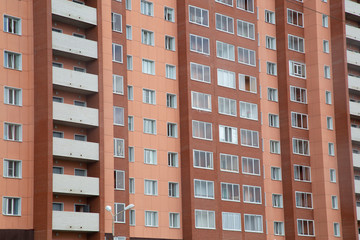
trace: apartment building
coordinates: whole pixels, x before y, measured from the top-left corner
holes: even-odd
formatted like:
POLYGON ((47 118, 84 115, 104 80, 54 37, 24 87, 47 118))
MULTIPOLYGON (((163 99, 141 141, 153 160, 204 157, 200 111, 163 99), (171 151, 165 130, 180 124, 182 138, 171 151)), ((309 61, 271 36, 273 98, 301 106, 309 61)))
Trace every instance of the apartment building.
POLYGON ((359 173, 358 154, 360 141, 357 137, 358 67, 358 22, 360 18, 360 3, 348 0, 132 0, 3 0, 0 4, 3 29, 0 33, 0 88, 0 150, 1 194, 0 239, 135 239, 215 239, 359 239, 357 210, 359 173), (129 203, 136 206, 125 211, 129 203), (111 213, 105 209, 111 205, 111 213))

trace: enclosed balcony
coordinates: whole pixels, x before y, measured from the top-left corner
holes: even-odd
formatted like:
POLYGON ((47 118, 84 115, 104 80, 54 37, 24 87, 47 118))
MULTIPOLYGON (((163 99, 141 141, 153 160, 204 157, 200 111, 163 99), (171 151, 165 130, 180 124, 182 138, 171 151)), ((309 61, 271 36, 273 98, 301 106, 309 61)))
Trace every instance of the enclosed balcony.
POLYGON ((61 124, 73 126, 78 127, 78 126, 83 127, 97 127, 98 125, 98 109, 85 107, 62 103, 57 102, 53 102, 53 119, 55 123, 61 123, 61 124))
POLYGON ((60 138, 53 138, 53 157, 57 159, 69 160, 89 162, 99 161, 99 144, 97 143, 68 139, 60 138))
POLYGON ((77 93, 86 94, 90 94, 98 92, 98 76, 93 74, 86 73, 57 67, 53 67, 53 85, 54 89, 58 89, 77 93))
POLYGON ((357 154, 353 153, 353 166, 357 168, 360 168, 360 154, 357 154))
POLYGON ((360 77, 349 75, 348 78, 348 87, 350 90, 359 91, 360 91, 360 77))
POLYGON ((57 21, 62 22, 83 28, 88 28, 97 25, 97 13, 96 8, 91 7, 66 0, 52 0, 52 8, 53 20, 57 21))
POLYGON ((53 193, 64 194, 78 195, 95 196, 99 196, 99 180, 98 178, 90 177, 79 176, 60 174, 53 174, 53 193))
POLYGON ((353 51, 351 50, 347 50, 347 63, 351 65, 353 65, 357 67, 359 67, 360 65, 360 53, 358 52, 353 51))
POLYGON ((69 35, 53 31, 52 34, 52 46, 54 54, 57 55, 84 61, 90 61, 98 58, 97 51, 97 42, 90 40, 69 35))
POLYGON ((356 2, 349 0, 345 0, 345 12, 347 13, 347 17, 354 20, 359 20, 360 18, 360 4, 356 2))
POLYGON ((52 230, 63 231, 88 232, 98 232, 99 230, 99 214, 97 213, 79 212, 57 211, 53 211, 52 214, 52 230))

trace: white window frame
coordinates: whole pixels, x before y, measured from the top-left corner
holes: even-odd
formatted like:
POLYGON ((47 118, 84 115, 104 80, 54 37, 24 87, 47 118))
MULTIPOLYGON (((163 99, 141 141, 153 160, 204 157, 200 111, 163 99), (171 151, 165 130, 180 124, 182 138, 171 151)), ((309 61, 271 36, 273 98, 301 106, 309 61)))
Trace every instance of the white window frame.
POLYGON ((196 63, 190 62, 190 76, 191 80, 197 81, 205 83, 211 83, 211 70, 209 66, 204 65, 196 63), (201 78, 198 77, 198 75, 202 75, 201 78), (200 72, 200 74, 194 72, 200 72), (208 79, 205 79, 205 77, 208 77, 208 79), (205 74, 206 73, 208 74, 205 74))
POLYGON ((125 158, 125 140, 123 139, 118 138, 114 138, 114 157, 125 158), (121 150, 122 148, 122 152, 121 150))
POLYGON ((189 6, 189 22, 195 24, 202 26, 209 27, 209 11, 206 9, 205 9, 198 7, 190 5, 189 6), (195 14, 192 19, 191 11, 192 12, 191 8, 192 9, 194 9, 194 12, 195 14), (200 11, 200 16, 196 16, 196 13, 200 11), (204 20, 205 18, 205 22, 204 20), (207 16, 204 16, 205 15, 207 16))
POLYGON ((215 199, 214 182, 212 181, 203 180, 199 179, 194 179, 194 198, 211 199, 215 199), (200 186, 203 184, 205 184, 205 194, 198 193, 196 192, 197 188, 196 187, 197 183, 201 185, 200 186), (212 190, 209 190, 210 189, 212 190))
POLYGON ((212 123, 205 122, 196 120, 192 120, 192 137, 197 139, 201 139, 204 140, 211 141, 213 140, 212 127, 212 123), (200 131, 200 128, 204 127, 204 137, 200 136, 200 133, 199 136, 194 135, 195 131, 200 131), (205 136, 207 135, 206 130, 210 125, 210 136, 205 136), (194 124, 198 124, 199 129, 194 129, 194 124), (202 125, 204 126, 199 126, 202 125))
POLYGON ((3 177, 6 178, 22 179, 22 162, 21 160, 7 159, 3 159, 3 177), (11 174, 9 174, 10 166, 11 164, 11 174))
POLYGON ((262 204, 262 194, 261 187, 257 186, 243 185, 243 201, 244 203, 257 204, 262 204), (258 196, 256 192, 260 193, 258 194, 258 196), (255 199, 258 197, 259 197, 259 199, 255 199))
POLYGON ((213 159, 213 152, 205 151, 201 150, 193 149, 193 167, 196 168, 206 169, 213 170, 213 164, 214 166, 213 159), (196 160, 196 155, 200 156, 199 157, 199 158, 200 159, 196 160), (197 162, 198 161, 198 166, 196 163, 197 163, 197 162), (204 156, 201 156, 202 155, 204 156))
POLYGON ((260 160, 255 158, 247 157, 243 157, 241 158, 242 164, 242 174, 250 175, 259 176, 261 175, 261 171, 260 160), (248 171, 246 173, 245 168, 245 166, 244 161, 246 161, 247 169, 252 169, 252 172, 248 171), (256 169, 258 169, 258 173, 257 174, 256 169), (248 165, 251 164, 251 166, 248 165))

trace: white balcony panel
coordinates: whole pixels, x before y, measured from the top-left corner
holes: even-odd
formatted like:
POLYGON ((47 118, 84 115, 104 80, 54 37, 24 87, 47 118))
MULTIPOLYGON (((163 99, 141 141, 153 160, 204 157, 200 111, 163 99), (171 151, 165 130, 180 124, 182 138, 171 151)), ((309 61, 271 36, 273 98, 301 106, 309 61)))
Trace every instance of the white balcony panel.
POLYGON ((360 41, 360 28, 348 25, 346 25, 346 37, 353 40, 360 41))
POLYGON ((99 196, 99 180, 98 178, 90 177, 79 176, 60 174, 53 174, 53 191, 54 193, 65 194, 82 195, 93 196, 99 196))
POLYGON ((357 220, 360 221, 360 207, 356 207, 357 215, 357 220))
POLYGON ((360 168, 360 154, 357 154, 353 153, 353 166, 357 168, 360 168))
POLYGON ((53 67, 53 83, 55 89, 62 89, 73 92, 85 94, 89 94, 93 93, 98 92, 98 76, 93 74, 85 73, 67 69, 57 67, 53 67))
POLYGON ((52 230, 65 231, 88 232, 98 232, 99 230, 99 214, 97 213, 75 212, 63 211, 53 211, 52 214, 52 230))
POLYGON ((351 127, 351 137, 352 141, 360 142, 360 129, 358 128, 351 127))
POLYGON ((355 66, 360 66, 360 53, 348 50, 347 51, 347 60, 348 64, 357 65, 355 66))
POLYGON ((99 125, 98 122, 98 109, 79 106, 74 105, 55 102, 53 102, 53 118, 54 122, 61 122, 62 124, 74 126, 91 127, 96 127, 99 125))
POLYGON ((348 79, 348 85, 349 89, 353 90, 360 91, 360 77, 350 76, 349 74, 348 79))
POLYGON ((355 180, 355 193, 360 194, 360 180, 355 180))
POLYGON ((360 17, 360 4, 349 0, 345 0, 345 12, 348 13, 349 13, 355 16, 360 17))
POLYGON ((54 158, 58 158, 68 160, 84 161, 88 162, 99 161, 99 144, 97 143, 83 141, 79 141, 70 139, 58 138, 53 138, 53 154, 54 158))
POLYGON ((84 5, 75 3, 71 1, 65 0, 52 0, 52 12, 54 20, 63 22, 77 26, 85 28, 91 27, 97 25, 97 13, 96 8, 91 7, 84 5))
POLYGON ((90 40, 77 37, 70 35, 65 34, 52 31, 52 46, 54 53, 58 55, 76 59, 81 60, 87 61, 97 59, 98 55, 97 54, 97 42, 90 40))
POLYGON ((356 116, 360 116, 360 103, 354 102, 349 102, 350 114, 356 116))

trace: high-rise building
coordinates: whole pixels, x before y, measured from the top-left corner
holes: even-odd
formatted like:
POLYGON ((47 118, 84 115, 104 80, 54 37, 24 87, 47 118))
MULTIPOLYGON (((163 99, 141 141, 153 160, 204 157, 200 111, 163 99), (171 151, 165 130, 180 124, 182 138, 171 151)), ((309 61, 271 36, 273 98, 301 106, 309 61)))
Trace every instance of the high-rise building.
POLYGON ((0 115, 0 199, 2 210, 0 217, 0 239, 48 240, 53 239, 179 240, 262 239, 271 240, 334 239, 355 240, 359 238, 357 204, 360 199, 360 133, 356 133, 360 121, 360 59, 360 2, 347 0, 52 0, 0 0, 0 10, 3 29, 0 33, 0 115), (136 206, 128 209, 129 203, 136 206))

